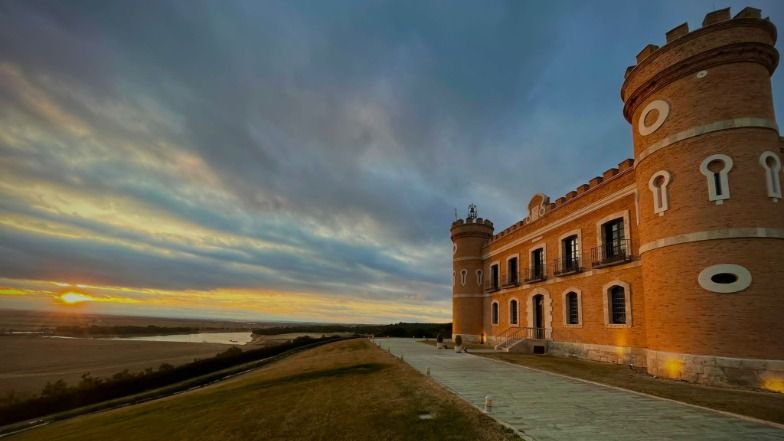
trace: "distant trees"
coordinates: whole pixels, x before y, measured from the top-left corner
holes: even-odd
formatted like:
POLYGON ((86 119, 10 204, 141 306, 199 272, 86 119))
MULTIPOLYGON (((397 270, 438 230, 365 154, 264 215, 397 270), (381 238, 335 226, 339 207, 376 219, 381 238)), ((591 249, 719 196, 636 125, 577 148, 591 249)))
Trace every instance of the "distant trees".
POLYGON ((161 364, 158 369, 148 368, 142 372, 134 373, 126 369, 108 378, 93 377, 89 372, 82 375, 78 384, 70 386, 62 379, 46 384, 38 396, 26 399, 20 399, 13 394, 7 394, 0 403, 0 425, 8 424, 135 394, 175 384, 187 380, 211 374, 231 367, 281 354, 289 350, 301 347, 318 342, 324 343, 341 339, 337 337, 314 339, 307 337, 300 337, 283 344, 244 351, 233 346, 211 358, 202 359, 176 367, 166 363, 161 364))
POLYGON ((347 325, 333 324, 291 325, 254 329, 253 333, 259 335, 273 335, 289 333, 310 333, 314 334, 325 333, 351 333, 361 335, 374 335, 380 337, 403 337, 408 338, 412 337, 423 338, 421 337, 433 338, 439 333, 451 339, 452 327, 451 323, 440 324, 436 323, 407 323, 401 322, 396 324, 382 325, 347 325))

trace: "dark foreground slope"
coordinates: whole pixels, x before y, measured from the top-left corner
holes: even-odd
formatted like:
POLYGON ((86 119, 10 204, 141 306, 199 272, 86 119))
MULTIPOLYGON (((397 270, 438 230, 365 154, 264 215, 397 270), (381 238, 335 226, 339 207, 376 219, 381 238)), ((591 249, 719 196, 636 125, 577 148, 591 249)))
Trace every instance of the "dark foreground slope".
POLYGON ((311 440, 402 440, 407 439, 500 440, 512 437, 489 418, 365 340, 360 339, 334 343, 300 353, 243 376, 203 389, 148 403, 56 423, 8 438, 12 440, 169 440, 173 439, 204 440, 311 440), (433 419, 421 419, 420 415, 431 415, 433 419))

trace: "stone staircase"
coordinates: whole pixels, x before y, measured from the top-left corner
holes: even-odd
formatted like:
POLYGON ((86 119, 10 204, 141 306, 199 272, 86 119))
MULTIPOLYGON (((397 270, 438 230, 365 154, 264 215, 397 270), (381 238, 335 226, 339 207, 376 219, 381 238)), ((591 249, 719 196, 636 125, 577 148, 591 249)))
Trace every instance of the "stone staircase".
POLYGON ((496 336, 497 343, 494 347, 496 351, 509 352, 530 352, 539 353, 539 348, 543 348, 541 353, 547 352, 547 343, 551 338, 552 330, 548 328, 510 327, 496 336))

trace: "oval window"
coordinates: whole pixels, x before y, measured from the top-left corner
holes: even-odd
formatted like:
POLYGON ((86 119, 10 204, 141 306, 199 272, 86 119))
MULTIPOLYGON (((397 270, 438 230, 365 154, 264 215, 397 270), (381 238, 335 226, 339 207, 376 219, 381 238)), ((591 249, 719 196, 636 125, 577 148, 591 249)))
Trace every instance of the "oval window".
POLYGON ((738 278, 736 274, 728 273, 719 273, 711 276, 711 280, 715 283, 722 284, 728 284, 736 282, 738 278))
POLYGON ((750 272, 744 267, 736 264, 718 264, 706 268, 701 271, 698 277, 698 282, 702 288, 712 292, 721 293, 732 293, 741 291, 749 287, 752 280, 750 272))

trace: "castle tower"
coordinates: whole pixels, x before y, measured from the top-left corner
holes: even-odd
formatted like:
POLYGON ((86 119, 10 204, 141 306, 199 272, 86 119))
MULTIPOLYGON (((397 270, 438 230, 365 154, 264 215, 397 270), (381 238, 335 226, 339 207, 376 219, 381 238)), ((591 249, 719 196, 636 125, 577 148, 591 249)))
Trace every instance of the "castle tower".
POLYGON ((648 351, 648 369, 651 374, 695 381, 710 380, 762 385, 773 376, 784 376, 784 288, 782 284, 784 252, 784 203, 781 199, 782 145, 775 120, 770 78, 777 65, 776 28, 755 9, 748 7, 731 19, 729 8, 707 14, 700 29, 690 32, 686 23, 667 32, 665 46, 648 45, 637 55, 637 65, 629 68, 621 90, 625 118, 632 124, 640 223, 639 228, 648 351))
POLYGON ((484 281, 482 253, 482 248, 493 236, 493 225, 491 221, 476 217, 475 209, 473 205, 469 215, 465 220, 459 219, 452 224, 450 231, 453 244, 453 301, 453 337, 460 334, 465 342, 482 342, 484 336, 483 285, 484 281))

